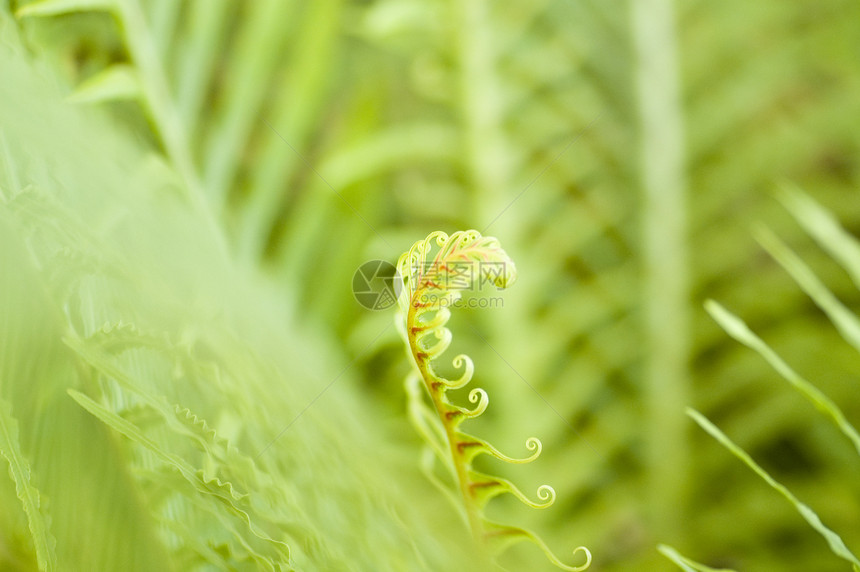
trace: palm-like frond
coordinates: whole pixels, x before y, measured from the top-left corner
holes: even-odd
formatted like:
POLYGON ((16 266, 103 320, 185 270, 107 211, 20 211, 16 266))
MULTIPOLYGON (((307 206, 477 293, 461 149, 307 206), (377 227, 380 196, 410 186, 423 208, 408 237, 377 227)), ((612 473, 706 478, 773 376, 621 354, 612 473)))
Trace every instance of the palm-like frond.
POLYGON ((300 332, 286 306, 265 283, 225 257, 207 217, 183 199, 184 183, 153 154, 106 125, 104 114, 63 104, 53 86, 27 60, 4 46, 0 55, 7 83, 3 88, 0 213, 4 269, 0 289, 2 343, 0 369, 2 456, 15 478, 3 482, 3 567, 109 570, 196 569, 423 569, 444 566, 456 543, 433 555, 447 535, 442 531, 422 533, 414 526, 421 501, 400 504, 393 475, 410 473, 388 457, 383 435, 363 417, 371 414, 338 371, 338 352, 300 332), (341 380, 342 386, 315 409, 306 409, 327 380, 341 380))

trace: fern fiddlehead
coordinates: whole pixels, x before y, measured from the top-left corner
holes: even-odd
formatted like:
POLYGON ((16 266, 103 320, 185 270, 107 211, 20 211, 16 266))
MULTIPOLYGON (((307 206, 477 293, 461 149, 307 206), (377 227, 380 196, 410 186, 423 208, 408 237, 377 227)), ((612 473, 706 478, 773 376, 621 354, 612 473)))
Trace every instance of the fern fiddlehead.
POLYGON ((488 408, 489 398, 484 389, 472 388, 468 396, 472 409, 453 404, 447 397, 447 391, 464 388, 471 382, 475 366, 468 356, 462 354, 455 356, 451 363, 461 374, 457 379, 446 379, 435 371, 434 364, 449 347, 453 337, 446 325, 451 315, 449 308, 455 306, 463 290, 491 281, 500 289, 512 285, 516 278, 515 265, 494 237, 483 237, 477 230, 457 231, 451 235, 438 231, 417 242, 398 259, 397 270, 403 289, 399 294, 397 324, 407 346, 414 368, 406 380, 410 419, 433 452, 424 456, 424 468, 431 480, 465 511, 465 518, 478 545, 492 555, 498 554, 510 545, 527 539, 541 548, 553 564, 564 570, 581 571, 589 567, 592 554, 584 547, 575 548, 574 555, 583 552, 585 563, 577 567, 562 563, 535 533, 522 528, 493 522, 485 517, 483 509, 492 498, 505 493, 511 494, 530 507, 545 508, 553 504, 556 494, 552 487, 543 484, 537 491, 538 501, 532 500, 508 480, 479 472, 472 467, 472 462, 478 455, 485 454, 508 463, 528 463, 537 459, 543 449, 540 441, 533 437, 527 439, 526 446, 530 454, 522 459, 506 456, 488 442, 461 430, 463 421, 481 416, 488 408), (433 474, 433 461, 438 458, 451 474, 460 495, 445 485, 433 474), (425 395, 429 396, 432 407, 427 404, 425 395))

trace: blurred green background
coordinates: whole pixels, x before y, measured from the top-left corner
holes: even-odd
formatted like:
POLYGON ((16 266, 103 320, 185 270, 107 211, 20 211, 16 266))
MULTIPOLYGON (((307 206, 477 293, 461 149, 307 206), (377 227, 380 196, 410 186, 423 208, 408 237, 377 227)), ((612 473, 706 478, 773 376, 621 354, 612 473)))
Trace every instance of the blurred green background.
MULTIPOLYGON (((662 542, 710 566, 750 570, 849 570, 790 504, 685 416, 687 405, 702 412, 820 516, 855 552, 860 549, 860 459, 840 433, 757 354, 732 340, 702 309, 713 298, 742 318, 801 374, 834 400, 855 425, 860 419, 856 350, 757 239, 772 230, 851 311, 860 305, 857 288, 823 238, 783 205, 776 190, 796 184, 854 234, 860 231, 860 5, 851 1, 535 0, 236 0, 6 0, 0 2, 0 442, 12 478, 0 478, 0 570, 296 569, 301 570, 478 570, 468 532, 418 469, 421 442, 406 419, 402 380, 410 368, 390 311, 366 311, 351 296, 352 273, 366 260, 391 260, 432 231, 474 228, 499 239, 520 272, 501 309, 463 309, 452 316, 453 352, 470 354, 492 405, 469 430, 514 455, 530 435, 543 440, 542 459, 525 467, 490 467, 530 492, 547 482, 559 492, 554 507, 533 512, 501 499, 487 509, 493 517, 536 530, 565 562, 581 543, 594 553, 593 571, 676 569, 655 547, 662 542)), ((500 560, 511 570, 552 570, 538 549, 522 544, 500 560)))

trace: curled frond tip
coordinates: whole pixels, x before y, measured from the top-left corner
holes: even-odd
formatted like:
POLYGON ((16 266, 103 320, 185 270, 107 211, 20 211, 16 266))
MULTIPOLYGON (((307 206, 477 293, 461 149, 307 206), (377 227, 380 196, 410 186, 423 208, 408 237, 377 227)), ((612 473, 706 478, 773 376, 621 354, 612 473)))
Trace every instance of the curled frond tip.
MULTIPOLYGON (((510 481, 472 470, 472 460, 481 453, 508 463, 530 463, 541 454, 542 444, 536 437, 526 439, 527 457, 517 458, 506 456, 488 442, 459 431, 461 422, 482 415, 489 405, 489 397, 483 389, 471 388, 467 399, 475 406, 471 409, 455 405, 445 396, 448 391, 467 387, 474 374, 474 364, 468 356, 461 354, 453 358, 452 365, 461 372, 458 378, 448 380, 435 372, 434 364, 452 343, 452 334, 446 326, 462 291, 490 283, 501 289, 514 284, 517 269, 496 238, 483 236, 475 229, 448 234, 438 231, 415 243, 397 262, 398 281, 402 281, 398 302, 398 326, 407 345, 414 368, 407 382, 410 418, 439 460, 449 469, 454 482, 459 485, 453 489, 442 488, 450 499, 460 495, 472 533, 481 544, 492 545, 496 554, 513 542, 527 539, 540 547, 550 562, 561 569, 578 572, 587 569, 591 562, 591 554, 584 546, 574 550, 574 559, 584 554, 585 564, 572 567, 561 562, 538 536, 524 529, 489 522, 482 513, 488 501, 501 494, 511 494, 530 507, 538 509, 549 507, 555 502, 556 492, 550 485, 541 485, 537 490, 537 501, 531 500, 510 481), (421 396, 419 379, 423 381, 432 403, 430 408, 421 396)), ((441 481, 432 476, 433 483, 441 487, 441 481)))

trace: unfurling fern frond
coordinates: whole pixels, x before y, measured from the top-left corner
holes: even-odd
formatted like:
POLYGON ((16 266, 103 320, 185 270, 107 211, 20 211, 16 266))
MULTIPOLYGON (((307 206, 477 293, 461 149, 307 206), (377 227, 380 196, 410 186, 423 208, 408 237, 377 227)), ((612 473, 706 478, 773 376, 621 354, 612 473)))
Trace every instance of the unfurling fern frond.
MULTIPOLYGON (((482 236, 477 230, 455 232, 451 235, 437 231, 415 244, 397 260, 398 284, 404 287, 398 298, 399 310, 397 322, 415 368, 406 379, 410 418, 433 452, 449 470, 459 491, 467 522, 478 545, 492 554, 497 554, 513 543, 529 539, 542 549, 553 564, 565 570, 581 571, 589 567, 592 554, 584 547, 578 547, 573 553, 583 552, 586 563, 576 567, 563 564, 536 534, 521 528, 492 522, 485 517, 483 510, 490 499, 507 492, 532 508, 546 508, 555 501, 555 490, 544 484, 538 490, 538 501, 531 500, 508 480, 476 471, 471 463, 478 455, 485 454, 509 463, 529 463, 539 456, 542 446, 538 439, 531 437, 525 443, 531 454, 524 458, 514 458, 504 455, 491 444, 459 429, 463 421, 483 415, 490 399, 484 389, 472 388, 468 400, 476 406, 472 409, 457 406, 448 399, 446 392, 466 387, 472 379, 474 366, 470 358, 462 354, 453 358, 453 366, 463 372, 458 379, 446 379, 436 372, 433 364, 448 348, 452 340, 451 331, 445 327, 451 315, 450 310, 462 296, 460 291, 491 282, 501 289, 511 285, 517 277, 514 264, 495 238, 482 236), (433 406, 427 404, 420 386, 422 381, 433 406)), ((453 500, 458 496, 438 480, 432 472, 432 456, 427 455, 425 468, 432 481, 453 500)))

